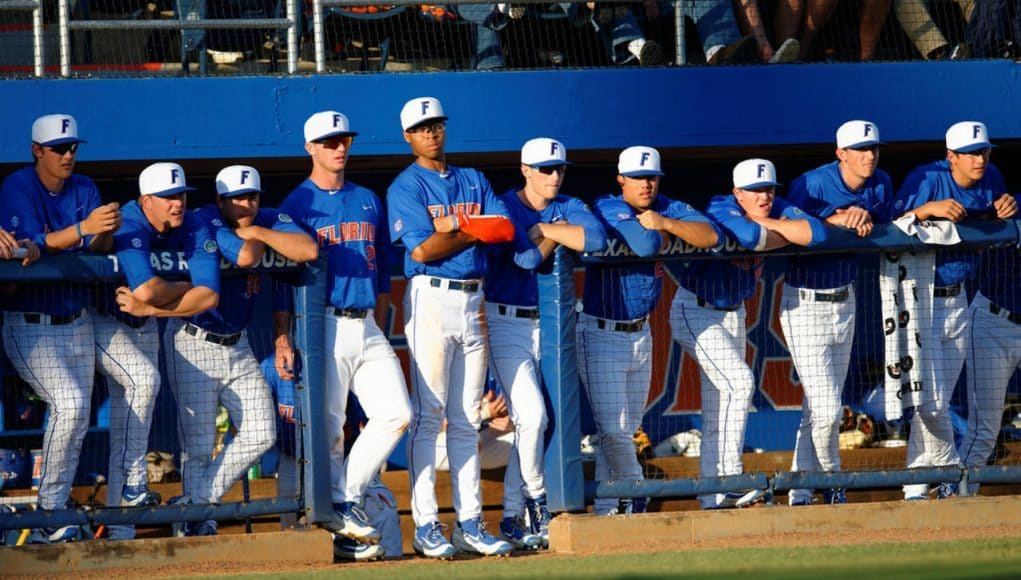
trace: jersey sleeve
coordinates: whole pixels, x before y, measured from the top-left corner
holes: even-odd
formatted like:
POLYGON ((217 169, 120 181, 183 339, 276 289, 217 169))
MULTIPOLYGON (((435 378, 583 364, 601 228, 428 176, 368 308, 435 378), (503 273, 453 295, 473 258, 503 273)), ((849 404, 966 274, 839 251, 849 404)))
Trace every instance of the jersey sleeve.
POLYGON ((650 257, 657 253, 663 242, 663 238, 659 231, 648 230, 641 225, 630 208, 625 202, 607 196, 596 201, 597 210, 607 224, 609 233, 620 237, 639 257, 650 257))
POLYGON ((128 283, 129 288, 133 291, 151 279, 155 277, 150 260, 150 236, 136 222, 124 222, 113 236, 113 251, 117 257, 119 266, 123 271, 128 283))
POLYGON ((219 294, 220 284, 219 251, 213 235, 205 224, 200 222, 193 214, 190 225, 187 221, 184 227, 190 227, 192 243, 185 250, 189 269, 189 273, 193 286, 204 286, 219 294))
POLYGON ((833 215, 838 208, 826 200, 821 185, 814 180, 809 179, 808 175, 801 175, 792 182, 785 200, 811 215, 824 219, 833 215))
POLYGON ((735 203, 724 197, 716 197, 710 203, 707 212, 721 227, 725 233, 736 240, 742 247, 752 250, 758 250, 765 246, 767 235, 767 229, 746 218, 744 214, 735 203))
POLYGON ((410 253, 436 232, 431 217, 426 205, 420 186, 411 182, 402 175, 389 188, 387 198, 389 213, 390 239, 394 242, 401 241, 410 253))
POLYGON ((884 170, 877 170, 876 174, 877 180, 875 193, 879 201, 878 205, 870 210, 870 214, 874 222, 886 222, 891 220, 892 207, 894 200, 894 190, 891 177, 884 170))
POLYGON ((720 225, 685 202, 675 200, 671 200, 667 209, 667 217, 683 221, 705 223, 709 224, 713 229, 717 236, 718 241, 716 246, 711 250, 718 251, 724 247, 726 236, 720 225))
POLYGON ((41 248, 45 247, 46 225, 42 217, 39 213, 39 209, 32 199, 31 190, 21 177, 22 172, 14 174, 5 180, 0 188, 0 201, 3 207, 2 211, 5 217, 3 226, 13 233, 17 239, 27 238, 34 242, 41 248))
POLYGON ((780 215, 790 220, 803 220, 808 222, 811 230, 811 240, 806 247, 811 247, 817 245, 826 239, 826 229, 822 221, 814 216, 809 214, 797 206, 785 200, 775 197, 774 202, 780 215))
POLYGON ((582 227, 585 235, 585 243, 583 251, 588 252, 597 252, 606 248, 607 236, 605 228, 592 212, 587 204, 576 198, 571 198, 565 206, 565 213, 568 223, 582 227))
POLYGON ((312 202, 304 194, 306 189, 300 188, 290 194, 276 210, 276 219, 272 225, 272 229, 287 233, 305 233, 311 236, 313 240, 317 240, 316 232, 305 218, 312 202))
POLYGON ((917 208, 926 203, 933 200, 934 192, 925 170, 919 169, 909 174, 902 184, 896 195, 889 214, 889 220, 891 221, 912 210, 917 208))

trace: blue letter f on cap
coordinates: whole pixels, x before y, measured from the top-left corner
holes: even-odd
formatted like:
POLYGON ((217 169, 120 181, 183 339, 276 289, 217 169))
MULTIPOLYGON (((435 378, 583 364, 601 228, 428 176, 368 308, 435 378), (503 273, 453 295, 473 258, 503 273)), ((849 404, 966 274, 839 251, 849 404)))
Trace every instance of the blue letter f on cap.
POLYGON ((176 183, 178 179, 178 175, 179 173, 177 169, 171 169, 170 171, 171 183, 176 183))
POLYGON ((757 177, 761 178, 764 175, 766 166, 765 164, 758 164, 757 167, 757 177))
POLYGON ((641 156, 640 162, 640 166, 644 166, 648 160, 650 156, 651 155, 647 152, 643 152, 641 156))
POLYGON ((242 184, 246 183, 247 180, 250 174, 250 171, 246 170, 242 170, 241 173, 240 178, 241 176, 240 183, 242 184))
POLYGON ((428 100, 423 100, 421 103, 421 113, 423 116, 427 113, 430 104, 428 100))
POLYGON ((66 134, 70 126, 70 119, 66 118, 65 118, 63 119, 62 120, 62 127, 61 132, 62 134, 66 134))

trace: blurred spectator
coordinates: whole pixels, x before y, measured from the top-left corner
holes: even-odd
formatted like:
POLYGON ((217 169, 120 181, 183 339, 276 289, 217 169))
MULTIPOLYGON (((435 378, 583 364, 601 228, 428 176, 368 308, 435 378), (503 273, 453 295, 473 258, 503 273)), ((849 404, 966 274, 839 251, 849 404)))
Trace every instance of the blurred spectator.
POLYGON ((779 0, 774 7, 774 18, 773 39, 780 44, 775 50, 767 34, 762 13, 759 8, 757 0, 734 0, 735 14, 743 32, 752 35, 756 43, 760 60, 769 64, 794 62, 800 55, 800 42, 796 39, 800 26, 803 10, 802 0, 779 0))
MULTIPOLYGON (((969 58, 971 53, 969 45, 964 42, 957 42, 953 47, 932 17, 928 4, 925 0, 895 0, 893 5, 895 17, 921 55, 927 60, 959 60, 969 58)), ((970 19, 975 7, 973 0, 956 0, 966 20, 970 19)))
MULTIPOLYGON (((800 60, 810 60, 815 39, 821 33, 836 11, 839 0, 778 0, 776 14, 776 38, 794 39, 796 33, 800 46, 800 60)), ((874 59, 880 34, 890 9, 892 0, 864 0, 858 3, 860 12, 859 43, 858 60, 867 61, 874 59)), ((757 16, 758 6, 756 0, 734 0, 740 2, 742 18, 747 19, 748 31, 758 38, 762 36, 754 27, 755 23, 748 15, 757 16)), ((760 57, 767 52, 760 46, 760 57)), ((762 26, 760 17, 758 27, 762 26)))
POLYGON ((526 10, 524 6, 513 7, 509 4, 464 4, 456 6, 456 14, 472 25, 471 36, 473 51, 471 63, 472 68, 481 70, 488 69, 503 68, 505 64, 503 50, 500 39, 499 31, 506 27, 510 19, 519 19, 525 14, 526 10))
POLYGON ((1018 49, 1018 44, 1021 39, 1021 24, 1018 20, 1018 14, 1021 10, 1021 0, 985 0, 981 2, 975 2, 966 28, 966 39, 971 47, 976 58, 1015 58, 1021 53, 1018 49))

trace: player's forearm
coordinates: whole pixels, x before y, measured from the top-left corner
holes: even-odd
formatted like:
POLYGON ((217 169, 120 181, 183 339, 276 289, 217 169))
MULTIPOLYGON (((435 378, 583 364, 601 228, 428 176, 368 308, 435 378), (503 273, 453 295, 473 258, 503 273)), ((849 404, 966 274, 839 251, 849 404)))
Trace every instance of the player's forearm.
POLYGON ((250 239, 243 242, 238 254, 236 265, 242 268, 251 268, 259 264, 266 250, 266 244, 260 241, 254 239, 250 239))
POLYGON ((688 243, 696 247, 706 249, 715 247, 719 242, 719 238, 715 230, 710 224, 702 222, 687 222, 687 221, 664 218, 667 232, 682 239, 688 243))
MULTIPOLYGON (((569 248, 575 251, 584 251, 586 239, 585 231, 583 226, 564 223, 556 224, 542 224, 540 227, 544 238, 551 241, 569 248)), ((539 248, 544 257, 548 257, 549 253, 540 246, 539 248)), ((553 248, 549 248, 549 252, 552 252, 553 248)))
POLYGON ((790 244, 790 241, 788 240, 778 232, 772 230, 766 229, 766 239, 764 245, 757 251, 767 251, 779 248, 784 247, 790 244))
POLYGON ((300 263, 312 261, 318 257, 318 247, 313 239, 304 233, 290 232, 284 232, 267 228, 258 227, 256 231, 256 238, 280 254, 289 259, 300 263))
POLYGON ((384 335, 387 335, 387 320, 390 304, 391 303, 389 294, 381 293, 376 296, 376 303, 374 313, 374 318, 378 327, 383 331, 384 335))
POLYGON ((811 244, 813 237, 810 223, 806 220, 769 220, 768 225, 764 224, 769 230, 777 233, 784 237, 789 243, 801 246, 806 246, 811 244))
POLYGON ((155 276, 131 292, 132 296, 137 300, 146 304, 157 306, 163 306, 177 300, 193 287, 189 282, 181 281, 171 282, 163 279, 157 276, 155 276))
POLYGON ((72 247, 82 239, 78 234, 78 228, 74 224, 61 230, 47 234, 44 242, 46 251, 51 254, 55 254, 72 247))
POLYGON ((113 247, 113 232, 106 232, 95 236, 94 236, 89 245, 89 250, 98 253, 106 253, 111 251, 113 247))
POLYGON ((163 306, 156 306, 148 305, 144 310, 144 316, 152 316, 165 318, 170 317, 187 317, 199 314, 217 306, 219 295, 208 287, 199 286, 190 289, 177 299, 163 306))
POLYGON ((441 259, 456 253, 477 242, 476 238, 462 232, 454 232, 444 233, 436 232, 423 242, 411 252, 411 258, 417 262, 424 263, 441 259))

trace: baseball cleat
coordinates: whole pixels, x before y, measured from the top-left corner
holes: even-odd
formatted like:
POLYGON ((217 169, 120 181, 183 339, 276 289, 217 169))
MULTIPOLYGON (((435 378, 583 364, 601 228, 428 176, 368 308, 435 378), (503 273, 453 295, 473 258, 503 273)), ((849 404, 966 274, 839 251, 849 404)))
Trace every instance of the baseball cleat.
POLYGON ((79 527, 71 525, 52 528, 42 528, 40 531, 43 537, 51 544, 77 541, 79 538, 79 527))
POLYGON ((638 514, 647 512, 649 498, 624 498, 621 503, 622 505, 622 513, 627 514, 638 514))
POLYGON ((828 505, 835 504, 846 504, 848 503, 844 489, 834 489, 832 490, 827 490, 823 492, 823 503, 828 505))
POLYGON ((518 517, 508 517, 502 519, 499 525, 499 529, 500 537, 511 544, 518 549, 531 550, 538 549, 542 544, 542 539, 537 535, 526 529, 518 517))
POLYGON ((334 536, 334 551, 335 557, 341 559, 361 562, 379 560, 383 558, 385 554, 384 548, 377 544, 364 544, 343 536, 334 536))
POLYGON ((149 507, 158 506, 162 500, 161 496, 155 492, 150 492, 145 484, 135 486, 124 486, 120 505, 124 507, 149 507))
POLYGON ((792 506, 808 506, 812 505, 812 498, 791 498, 789 505, 792 506))
POLYGON ((944 482, 939 485, 936 491, 936 497, 940 500, 958 496, 959 494, 959 484, 956 482, 944 482))
POLYGON ((543 549, 548 549, 549 545, 549 523, 552 519, 547 506, 546 496, 544 495, 534 499, 526 498, 526 513, 530 531, 541 538, 543 549))
POLYGON ((209 520, 202 522, 190 522, 185 524, 184 528, 185 532, 185 536, 193 537, 204 536, 213 536, 218 535, 218 526, 216 520, 209 520))
POLYGON ((426 557, 440 559, 452 559, 456 553, 456 548, 447 540, 443 534, 443 525, 435 521, 418 527, 417 528, 413 540, 413 547, 416 552, 426 557))
POLYGON ((374 544, 379 542, 381 535, 379 531, 369 523, 366 514, 353 502, 333 503, 334 511, 337 517, 337 521, 324 523, 324 527, 337 534, 364 543, 374 544))
POLYGON ((462 522, 458 522, 452 535, 452 545, 462 552, 475 553, 485 556, 502 556, 509 555, 513 550, 513 545, 488 533, 485 529, 481 518, 476 517, 462 522))

